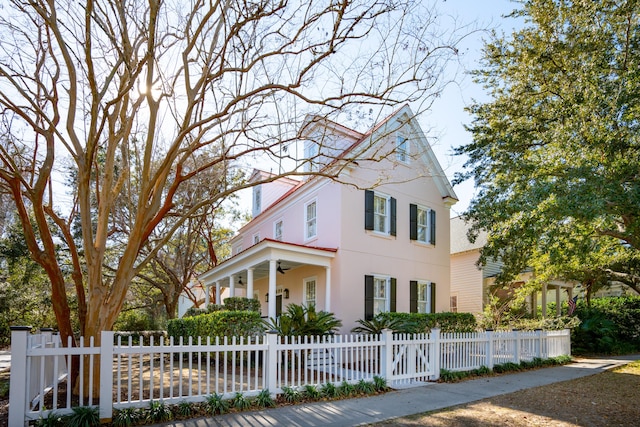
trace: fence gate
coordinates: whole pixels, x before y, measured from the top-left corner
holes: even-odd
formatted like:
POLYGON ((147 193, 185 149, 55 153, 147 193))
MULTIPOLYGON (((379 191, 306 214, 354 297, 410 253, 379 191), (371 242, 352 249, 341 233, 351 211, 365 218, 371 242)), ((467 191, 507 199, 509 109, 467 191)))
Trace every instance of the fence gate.
POLYGON ((434 359, 433 354, 434 344, 430 339, 429 335, 422 334, 418 335, 401 335, 397 334, 392 337, 393 355, 391 370, 391 383, 394 387, 401 386, 415 385, 427 381, 436 374, 434 359))

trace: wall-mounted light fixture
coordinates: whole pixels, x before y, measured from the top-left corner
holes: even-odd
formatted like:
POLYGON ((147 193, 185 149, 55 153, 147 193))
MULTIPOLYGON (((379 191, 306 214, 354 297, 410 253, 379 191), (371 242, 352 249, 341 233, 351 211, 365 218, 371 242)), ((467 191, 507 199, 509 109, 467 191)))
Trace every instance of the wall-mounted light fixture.
POLYGON ((269 293, 266 293, 265 296, 265 302, 268 302, 269 300, 269 293))
POLYGON ((285 299, 289 299, 289 292, 288 288, 286 288, 283 290, 283 294, 285 299))

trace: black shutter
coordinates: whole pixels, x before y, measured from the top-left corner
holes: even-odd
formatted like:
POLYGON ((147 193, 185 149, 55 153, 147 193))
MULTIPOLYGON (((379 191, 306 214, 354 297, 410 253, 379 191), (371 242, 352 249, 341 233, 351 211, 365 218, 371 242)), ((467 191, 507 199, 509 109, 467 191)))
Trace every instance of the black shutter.
POLYGON ((410 313, 417 313, 418 311, 418 282, 416 281, 410 281, 410 313))
POLYGON ((430 239, 429 243, 433 245, 437 244, 436 243, 436 213, 434 210, 430 210, 429 212, 430 228, 430 239))
POLYGON ((397 282, 396 278, 391 278, 390 282, 390 312, 396 312, 396 298, 397 282))
POLYGON ((373 313, 374 309, 374 293, 373 284, 374 280, 373 276, 365 275, 365 297, 364 301, 365 305, 364 312, 364 316, 365 320, 370 320, 374 317, 373 313))
POLYGON ((374 230, 374 192, 370 190, 365 190, 365 230, 374 230))
POLYGON ((418 222, 417 217, 418 213, 418 209, 417 205, 413 204, 410 204, 410 240, 417 240, 418 236, 418 222))
POLYGON ((432 282, 431 285, 431 292, 430 303, 431 301, 430 313, 435 313, 436 309, 436 284, 432 282))
POLYGON ((397 203, 395 198, 391 197, 390 200, 390 233, 392 236, 396 236, 397 221, 396 208, 397 203))

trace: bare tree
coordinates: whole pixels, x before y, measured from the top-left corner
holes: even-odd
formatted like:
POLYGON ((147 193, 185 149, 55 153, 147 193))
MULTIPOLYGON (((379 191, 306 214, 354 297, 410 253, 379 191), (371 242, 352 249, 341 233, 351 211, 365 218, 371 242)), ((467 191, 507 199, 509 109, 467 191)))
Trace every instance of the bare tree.
MULTIPOLYGON (((80 333, 99 342, 100 331, 111 329, 125 299, 130 282, 162 248, 188 217, 241 189, 261 182, 246 182, 242 168, 259 157, 279 160, 285 165, 290 153, 283 148, 293 143, 305 115, 312 113, 330 118, 358 107, 380 112, 401 102, 415 102, 425 109, 442 88, 446 60, 456 55, 455 36, 439 27, 434 9, 424 9, 421 1, 354 0, 310 1, 263 0, 163 1, 90 0, 85 2, 36 0, 25 2, 15 0, 6 2, 0 20, 0 104, 3 108, 0 176, 17 207, 31 256, 44 268, 51 282, 52 304, 63 340, 74 335, 65 277, 55 254, 56 245, 64 245, 70 254, 72 287, 77 296, 80 333), (187 204, 175 196, 189 181, 216 170, 216 183, 187 204), (70 162, 76 174, 70 200, 59 200, 65 189, 56 189, 66 165, 70 162), (108 254, 117 239, 124 243, 115 257, 108 254), (75 241, 72 224, 79 221, 82 238, 75 241), (128 213, 119 219, 113 215, 117 206, 128 213), (113 274, 104 274, 107 264, 113 274)), ((309 173, 300 162, 270 177, 309 173)), ((339 168, 357 159, 342 157, 328 175, 336 177, 339 168)))

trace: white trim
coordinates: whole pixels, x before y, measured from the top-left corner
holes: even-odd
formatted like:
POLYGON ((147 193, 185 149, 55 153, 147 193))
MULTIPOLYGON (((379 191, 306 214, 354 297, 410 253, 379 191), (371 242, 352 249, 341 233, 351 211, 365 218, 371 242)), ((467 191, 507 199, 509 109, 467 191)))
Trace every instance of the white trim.
POLYGON ((417 309, 418 313, 431 313, 431 308, 432 304, 431 297, 431 292, 432 282, 425 280, 416 280, 417 284, 417 290, 418 295, 417 302, 417 309), (420 285, 426 285, 426 300, 420 298, 420 285), (420 304, 424 304, 425 310, 423 311, 420 310, 420 304))
POLYGON ((394 142, 395 146, 395 155, 396 161, 406 165, 410 164, 410 140, 405 131, 401 129, 397 129, 394 142), (404 147, 401 151, 399 148, 399 144, 398 143, 400 138, 402 138, 404 147), (401 153, 403 155, 401 158, 401 153))

